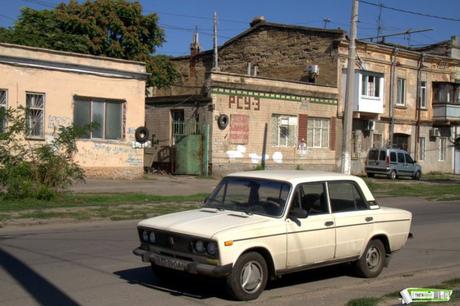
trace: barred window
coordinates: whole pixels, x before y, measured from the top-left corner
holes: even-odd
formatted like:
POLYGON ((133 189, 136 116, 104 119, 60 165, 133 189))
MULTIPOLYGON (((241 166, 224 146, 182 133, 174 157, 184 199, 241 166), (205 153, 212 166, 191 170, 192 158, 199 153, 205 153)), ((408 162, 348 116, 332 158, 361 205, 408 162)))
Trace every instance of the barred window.
POLYGON ((307 135, 307 147, 316 148, 325 148, 329 147, 329 137, 330 121, 329 119, 315 118, 309 118, 308 122, 307 135))
POLYGON ((33 138, 44 138, 44 128, 45 106, 45 94, 39 93, 26 93, 26 113, 27 131, 28 137, 33 138))
POLYGON ((298 121, 296 116, 281 115, 274 114, 272 117, 272 145, 274 146, 289 147, 296 146, 296 133, 297 129, 298 121))

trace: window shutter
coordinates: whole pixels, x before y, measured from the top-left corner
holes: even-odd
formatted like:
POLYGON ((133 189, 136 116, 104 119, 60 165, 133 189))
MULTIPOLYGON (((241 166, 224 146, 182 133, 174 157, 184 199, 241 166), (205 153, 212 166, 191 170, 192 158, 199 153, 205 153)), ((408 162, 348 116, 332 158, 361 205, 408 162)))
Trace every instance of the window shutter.
POLYGON ((332 117, 330 120, 330 140, 329 138, 330 144, 330 150, 336 151, 336 117, 332 117))
POLYGON ((303 138, 306 142, 307 140, 307 124, 308 116, 304 114, 299 114, 298 131, 298 143, 300 143, 302 139, 303 138))

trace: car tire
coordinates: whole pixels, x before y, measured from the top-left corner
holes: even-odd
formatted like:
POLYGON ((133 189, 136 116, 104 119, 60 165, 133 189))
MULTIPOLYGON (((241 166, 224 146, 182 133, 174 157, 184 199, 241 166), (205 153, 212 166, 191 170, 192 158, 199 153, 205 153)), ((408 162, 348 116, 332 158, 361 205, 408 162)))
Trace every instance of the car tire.
POLYGON ((230 294, 236 299, 242 301, 254 300, 254 299, 258 298, 265 288, 268 278, 268 270, 266 262, 262 255, 256 252, 249 252, 240 256, 233 267, 231 274, 227 278, 227 288, 230 294))
POLYGON ((381 272, 385 264, 385 258, 386 254, 384 245, 380 240, 374 239, 369 242, 363 254, 359 260, 355 262, 356 267, 356 271, 359 276, 367 278, 372 278, 378 276, 381 272))
POLYGON ((374 173, 367 173, 367 177, 372 178, 374 177, 374 173))
POLYGON ((396 170, 392 170, 390 174, 389 173, 389 178, 391 178, 393 180, 397 179, 398 176, 396 170))
POLYGON ((422 172, 419 171, 415 172, 415 173, 412 178, 415 180, 420 180, 421 178, 421 173, 422 172))

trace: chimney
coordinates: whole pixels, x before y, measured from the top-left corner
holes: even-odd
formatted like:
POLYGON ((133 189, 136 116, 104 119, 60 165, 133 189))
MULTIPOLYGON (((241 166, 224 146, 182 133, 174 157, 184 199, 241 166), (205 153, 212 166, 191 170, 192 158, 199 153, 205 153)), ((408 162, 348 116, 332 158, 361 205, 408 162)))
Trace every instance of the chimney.
POLYGON ((198 30, 196 27, 194 35, 193 33, 192 43, 190 45, 190 64, 189 62, 190 77, 195 77, 196 75, 196 71, 195 67, 196 63, 196 57, 200 52, 199 35, 198 30))
POLYGON ((266 20, 264 16, 257 16, 250 22, 250 26, 253 27, 256 25, 260 23, 265 23, 266 20))

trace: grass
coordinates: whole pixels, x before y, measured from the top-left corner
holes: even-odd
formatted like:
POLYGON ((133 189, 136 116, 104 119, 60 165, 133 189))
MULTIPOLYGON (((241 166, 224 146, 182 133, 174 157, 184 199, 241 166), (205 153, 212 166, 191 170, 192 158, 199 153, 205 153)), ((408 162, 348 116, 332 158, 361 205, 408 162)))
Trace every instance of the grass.
MULTIPOLYGON (((401 298, 399 291, 395 291, 387 294, 381 297, 364 297, 351 300, 345 304, 348 306, 376 306, 383 302, 387 300, 392 300, 401 298)), ((439 284, 425 287, 426 288, 448 289, 452 289, 453 291, 452 295, 449 302, 444 304, 450 305, 457 303, 460 299, 460 290, 454 290, 460 287, 460 278, 453 278, 455 279, 446 280, 439 284)), ((436 305, 440 303, 416 303, 417 306, 436 305)))
POLYGON ((119 205, 134 204, 157 203, 175 203, 200 202, 204 200, 207 194, 197 194, 185 196, 164 196, 140 194, 69 194, 71 193, 59 195, 50 201, 46 201, 33 199, 27 199, 13 200, 0 198, 0 213, 32 209, 63 208, 94 206, 112 207, 119 205))
POLYGON ((375 306, 379 304, 380 298, 372 297, 364 297, 362 298, 354 299, 347 302, 346 306, 375 306))
POLYGON ((460 199, 460 184, 456 183, 442 184, 419 182, 415 182, 407 180, 395 181, 396 182, 377 179, 365 179, 368 186, 376 197, 395 196, 408 196, 421 197, 430 200, 439 200, 443 201, 460 199))

